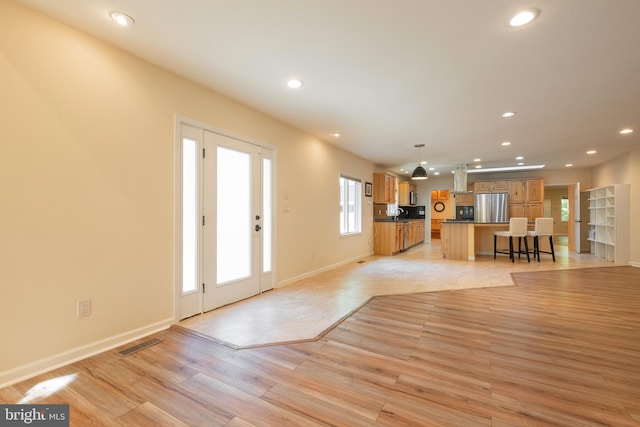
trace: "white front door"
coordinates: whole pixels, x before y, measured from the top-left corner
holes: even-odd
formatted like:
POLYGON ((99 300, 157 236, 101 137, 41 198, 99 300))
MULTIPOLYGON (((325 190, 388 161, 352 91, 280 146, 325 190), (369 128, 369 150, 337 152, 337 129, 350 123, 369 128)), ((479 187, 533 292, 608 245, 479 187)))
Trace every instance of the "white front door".
POLYGON ((182 208, 180 212, 182 237, 181 244, 180 270, 181 290, 179 301, 179 318, 181 319, 250 297, 273 287, 274 277, 273 207, 274 168, 273 153, 271 149, 218 133, 186 126, 181 126, 181 194, 182 208))
POLYGON ((262 195, 262 152, 266 151, 264 148, 216 133, 205 131, 204 140, 205 157, 204 162, 204 213, 205 221, 203 230, 204 284, 204 312, 233 302, 256 295, 261 292, 263 243, 265 223, 262 195))

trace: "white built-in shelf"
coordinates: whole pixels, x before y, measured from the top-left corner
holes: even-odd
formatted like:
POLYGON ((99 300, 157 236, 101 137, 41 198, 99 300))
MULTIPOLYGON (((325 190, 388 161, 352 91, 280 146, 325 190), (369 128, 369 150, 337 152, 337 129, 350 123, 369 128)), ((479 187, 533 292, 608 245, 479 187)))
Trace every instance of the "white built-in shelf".
POLYGON ((591 244, 591 253, 612 262, 626 264, 629 260, 629 213, 630 209, 629 202, 629 184, 616 184, 609 186, 597 188, 589 190, 589 240, 591 244))

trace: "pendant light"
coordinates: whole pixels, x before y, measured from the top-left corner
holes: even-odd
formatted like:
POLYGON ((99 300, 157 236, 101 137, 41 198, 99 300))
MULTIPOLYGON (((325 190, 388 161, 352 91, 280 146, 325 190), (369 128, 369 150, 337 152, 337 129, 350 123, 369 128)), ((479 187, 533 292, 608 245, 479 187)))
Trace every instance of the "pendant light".
MULTIPOLYGON (((428 179, 427 171, 419 164, 414 170, 412 174, 412 180, 424 180, 428 179)), ((418 148, 420 154, 421 152, 421 148, 425 146, 425 144, 416 144, 414 147, 418 148)), ((421 161, 421 156, 419 153, 419 162, 421 161)))

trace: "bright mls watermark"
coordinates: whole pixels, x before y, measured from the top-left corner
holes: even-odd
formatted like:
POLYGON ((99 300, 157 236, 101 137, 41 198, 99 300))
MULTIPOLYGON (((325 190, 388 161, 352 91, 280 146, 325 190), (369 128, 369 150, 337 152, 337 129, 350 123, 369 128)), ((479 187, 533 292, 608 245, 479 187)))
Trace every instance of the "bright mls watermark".
POLYGON ((49 405, 40 404, 36 405, 10 404, 12 405, 0 405, 0 427, 11 426, 27 426, 50 427, 69 427, 69 405, 65 404, 49 405))

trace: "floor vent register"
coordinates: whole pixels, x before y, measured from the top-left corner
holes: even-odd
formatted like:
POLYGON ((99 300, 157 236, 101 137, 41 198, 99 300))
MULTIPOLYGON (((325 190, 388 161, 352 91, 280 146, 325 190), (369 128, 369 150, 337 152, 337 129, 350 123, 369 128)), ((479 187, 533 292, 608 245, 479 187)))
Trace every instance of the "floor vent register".
POLYGON ((163 341, 162 339, 155 338, 148 340, 133 346, 123 349, 117 353, 121 356, 127 356, 157 344, 163 341))

